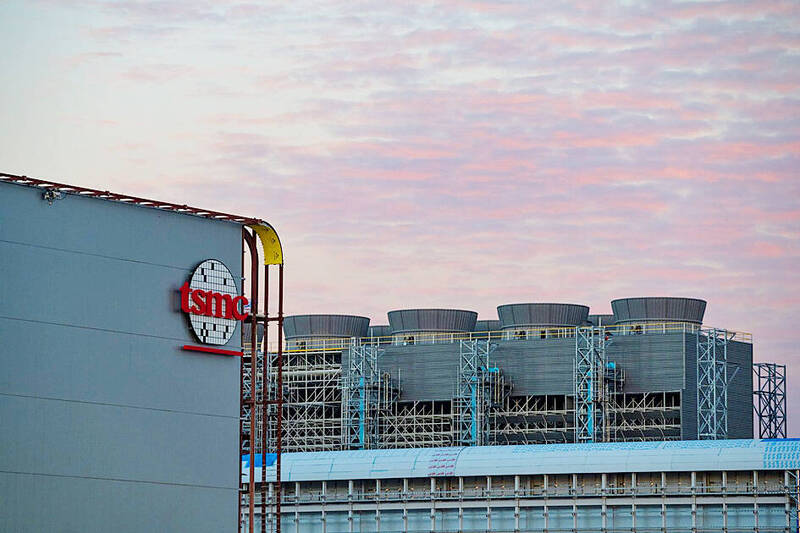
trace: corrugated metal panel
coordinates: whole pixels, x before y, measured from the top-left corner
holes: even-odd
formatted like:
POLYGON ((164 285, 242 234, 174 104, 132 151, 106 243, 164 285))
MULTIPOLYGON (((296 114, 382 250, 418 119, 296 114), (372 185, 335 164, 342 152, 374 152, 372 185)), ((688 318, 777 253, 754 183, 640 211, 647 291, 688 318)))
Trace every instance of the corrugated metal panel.
POLYGON ((691 298, 669 297, 639 297, 633 298, 616 299, 610 303, 617 323, 622 323, 650 321, 702 323, 707 301, 691 298))
MULTIPOLYGON (((733 341, 729 341, 728 346, 729 377, 728 396, 728 407, 729 411, 728 426, 729 436, 733 438, 752 438, 754 434, 752 410, 753 406, 753 390, 752 373, 753 353, 751 344, 733 341)), ((681 406, 682 439, 697 439, 697 336, 693 334, 685 334, 685 375, 686 385, 682 393, 681 406)))
MULTIPOLYGON (((498 476, 551 474, 745 470, 776 470, 800 468, 800 439, 769 440, 687 441, 587 444, 567 444, 384 450, 295 453, 285 454, 282 459, 282 481, 346 480, 353 479, 421 478, 441 476, 498 476)), ((275 481, 275 464, 267 467, 267 479, 275 481)))
POLYGON ((607 361, 612 361, 625 372, 625 392, 636 393, 655 391, 677 391, 684 388, 684 333, 674 334, 628 335, 612 336, 606 350, 607 361))
POLYGON ((387 371, 399 382, 402 400, 450 400, 453 396, 458 378, 459 352, 459 344, 438 344, 433 345, 399 346, 387 345, 379 360, 379 366, 382 370, 387 371))
POLYGON ((607 326, 614 325, 616 322, 615 318, 613 314, 589 314, 588 317, 588 322, 595 326, 607 326))
POLYGON ((391 335, 391 329, 389 325, 374 325, 370 326, 369 325, 368 334, 369 337, 386 337, 391 335))
MULTIPOLYGON (((514 395, 572 394, 574 390, 575 339, 570 337, 527 340, 498 341, 491 357, 491 364, 497 366, 512 383, 514 395)), ((684 334, 672 334, 615 336, 607 346, 607 359, 617 364, 626 374, 625 392, 678 391, 684 388, 684 334)), ((429 400, 446 400, 452 398, 458 375, 459 344, 446 344, 403 346, 387 346, 379 361, 380 368, 390 372, 393 377, 400 377, 401 399, 418 401, 429 400)))
POLYGON ((284 317, 284 335, 286 339, 313 337, 340 337, 344 338, 355 337, 363 337, 367 336, 370 319, 362 316, 344 315, 320 314, 316 315, 296 315, 284 317))
POLYGON ((728 424, 729 438, 754 438, 753 417, 747 413, 752 411, 753 399, 753 376, 752 372, 753 356, 753 345, 746 343, 729 341, 727 353, 729 366, 728 402, 729 416, 728 424))
POLYGON ((477 313, 473 311, 452 309, 410 309, 406 310, 397 310, 388 312, 388 317, 393 334, 411 332, 429 331, 434 332, 438 331, 447 332, 470 332, 474 330, 477 317, 477 313))
MULTIPOLYGON (((251 328, 250 324, 247 324, 242 327, 242 342, 243 346, 249 349, 249 344, 251 340, 251 328)), ((257 323, 257 342, 260 343, 263 338, 263 333, 264 327, 263 323, 257 323)))
POLYGON ((477 320, 475 325, 474 332, 488 332, 499 331, 501 328, 501 324, 500 320, 477 320))
POLYGON ((583 305, 556 303, 522 303, 518 304, 509 304, 498 306, 498 315, 503 329, 525 326, 575 326, 584 324, 588 318, 589 307, 583 305))

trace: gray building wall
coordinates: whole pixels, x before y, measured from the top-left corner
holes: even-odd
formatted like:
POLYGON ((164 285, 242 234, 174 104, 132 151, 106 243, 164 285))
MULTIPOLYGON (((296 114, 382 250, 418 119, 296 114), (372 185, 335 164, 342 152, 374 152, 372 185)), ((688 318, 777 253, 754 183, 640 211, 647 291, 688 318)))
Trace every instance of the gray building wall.
POLYGON ((752 344, 733 341, 728 344, 729 380, 728 391, 729 418, 728 423, 729 437, 734 438, 753 438, 753 374, 752 370, 753 350, 752 344))
MULTIPOLYGON (((497 347, 490 356, 491 364, 500 368, 504 376, 513 382, 512 395, 571 394, 574 390, 575 339, 571 337, 525 340, 497 341, 497 347)), ((646 335, 616 336, 607 348, 607 357, 626 372, 625 392, 665 391, 678 391, 684 388, 684 334, 646 335)), ((402 391, 401 399, 413 400, 450 399, 457 383, 458 371, 459 344, 448 344, 401 346, 387 346, 379 361, 379 366, 399 378, 402 391)))
MULTIPOLYGON (((624 392, 680 391, 682 435, 684 439, 697 439, 696 388, 696 334, 675 333, 670 334, 618 335, 612 337, 607 345, 607 360, 615 362, 625 373, 624 392)), ((573 394, 575 347, 575 338, 550 338, 544 339, 498 341, 490 359, 513 384, 512 395, 573 394)), ((422 344, 407 346, 385 346, 378 366, 400 380, 401 400, 417 401, 446 400, 452 399, 457 383, 459 362, 459 344, 422 344)), ((734 438, 753 438, 752 405, 752 344, 731 341, 728 346, 728 358, 731 377, 735 368, 740 368, 729 382, 729 437, 734 438)))
MULTIPOLYGON (((730 438, 753 438, 753 388, 752 363, 753 353, 751 344, 729 340, 727 349, 728 363, 728 433, 730 438)), ((697 418, 697 337, 693 334, 685 334, 686 350, 686 367, 691 370, 686 372, 686 387, 682 392, 681 411, 682 439, 696 439, 698 435, 697 418)))
MULTIPOLYGON (((50 206, 41 199, 42 190, 0 183, 0 389, 0 530, 12 532, 58 532, 224 531, 237 521, 239 359, 181 351, 182 344, 198 344, 179 308, 178 289, 203 259, 220 258, 237 278, 241 278, 241 225, 70 195, 50 206)), ((238 334, 225 348, 239 348, 238 334)))

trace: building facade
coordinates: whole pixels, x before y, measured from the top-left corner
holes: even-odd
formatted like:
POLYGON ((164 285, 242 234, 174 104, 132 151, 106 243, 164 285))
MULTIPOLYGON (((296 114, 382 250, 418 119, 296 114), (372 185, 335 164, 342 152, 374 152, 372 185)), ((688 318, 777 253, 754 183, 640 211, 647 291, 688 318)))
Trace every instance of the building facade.
MULTIPOLYGON (((669 532, 786 533, 797 531, 797 476, 800 465, 800 441, 790 440, 740 440, 541 445, 293 453, 283 456, 283 492, 282 531, 295 533, 410 532, 528 532, 665 533, 669 532)), ((270 532, 275 525, 275 468, 270 455, 266 469, 267 525, 270 532)))
POLYGON ((241 293, 243 221, 211 212, 2 174, 0 186, 0 299, 3 304, 0 326, 0 532, 129 532, 158 531, 217 532, 235 530, 239 503, 240 358, 187 348, 241 353, 241 322, 224 316, 234 310, 219 307, 221 319, 184 312, 183 292, 205 287, 225 304, 241 293))
MULTIPOLYGON (((753 351, 751 335, 703 325, 706 301, 686 298, 629 298, 612 301, 613 315, 591 315, 587 306, 545 303, 499 305, 499 320, 478 321, 475 312, 449 309, 418 309, 390 311, 389 325, 369 326, 369 318, 347 315, 300 315, 285 317, 284 403, 283 416, 287 429, 284 450, 289 452, 455 446, 753 438, 753 351)), ((268 367, 273 380, 277 372, 274 357, 268 367)))

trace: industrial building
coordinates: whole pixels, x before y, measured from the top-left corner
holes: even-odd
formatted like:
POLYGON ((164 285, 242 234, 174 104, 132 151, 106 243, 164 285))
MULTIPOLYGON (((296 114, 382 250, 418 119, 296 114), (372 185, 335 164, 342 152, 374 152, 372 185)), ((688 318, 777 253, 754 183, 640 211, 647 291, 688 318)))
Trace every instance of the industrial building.
MULTIPOLYGON (((797 531, 797 470, 800 466, 800 442, 794 439, 782 440, 733 440, 455 447, 294 453, 284 455, 282 532, 298 533, 382 532, 387 533, 423 532, 674 533, 788 533, 797 531)), ((267 513, 256 517, 255 531, 261 531, 262 520, 267 531, 275 530, 274 502, 276 494, 274 457, 269 455, 265 472, 267 513)))
POLYGON ((236 530, 240 495, 241 426, 247 422, 241 411, 241 331, 264 321, 253 312, 245 316, 244 300, 257 304, 252 289, 244 296, 243 248, 258 239, 264 252, 254 254, 255 263, 282 261, 276 235, 266 221, 11 174, 0 174, 0 316, 0 531, 12 533, 71 532, 216 532, 236 530))
POLYGON ((385 326, 356 315, 283 315, 283 251, 274 229, 263 220, 19 176, 0 173, 0 297, 6 307, 0 321, 0 531, 267 531, 381 532, 444 531, 796 532, 800 442, 786 438, 785 367, 771 363, 753 363, 752 336, 703 324, 706 302, 689 298, 628 298, 611 301, 612 314, 590 314, 588 306, 551 303, 503 304, 489 321, 465 310, 421 309, 389 311, 385 326))
MULTIPOLYGON (((588 306, 558 303, 500 304, 497 319, 477 320, 476 312, 456 309, 414 309, 389 311, 387 325, 371 325, 367 317, 347 315, 298 315, 285 317, 282 381, 278 387, 276 356, 267 344, 263 348, 265 394, 274 399, 281 390, 284 469, 278 484, 272 444, 243 456, 243 483, 256 479, 254 531, 277 527, 279 515, 285 532, 534 531, 666 532, 671 531, 797 531, 797 477, 800 466, 800 442, 786 439, 785 366, 753 362, 752 335, 703 324, 706 301, 691 298, 637 297, 612 300, 612 314, 591 314, 588 306), (754 440, 754 412, 758 423, 758 436, 775 440, 754 440)), ((268 432, 259 431, 259 442, 274 443, 277 402, 265 412, 268 432)))
MULTIPOLYGON (((499 305, 498 319, 478 321, 476 312, 451 309, 417 309, 389 311, 387 325, 370 326, 368 318, 348 315, 288 315, 283 323, 286 346, 283 373, 283 419, 286 430, 284 452, 489 445, 753 438, 754 399, 754 378, 764 380, 752 371, 768 367, 754 366, 751 334, 703 325, 706 301, 691 298, 649 297, 612 300, 613 315, 590 314, 588 306, 556 303, 530 303, 499 305)), ((780 390, 770 397, 772 413, 782 415, 762 437, 785 437, 785 394, 780 390)), ((771 381, 782 380, 782 366, 771 381)), ((274 363, 266 371, 276 375, 274 363)))

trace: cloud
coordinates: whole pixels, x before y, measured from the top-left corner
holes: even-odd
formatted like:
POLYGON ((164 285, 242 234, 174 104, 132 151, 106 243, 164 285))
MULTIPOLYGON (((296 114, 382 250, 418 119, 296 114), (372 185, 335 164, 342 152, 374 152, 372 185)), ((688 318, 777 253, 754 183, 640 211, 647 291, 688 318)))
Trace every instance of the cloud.
MULTIPOLYGON (((754 332, 757 357, 800 365, 791 349, 792 327, 800 310, 800 179, 800 13, 795 2, 770 1, 602 3, 530 2, 284 2, 265 6, 241 2, 163 1, 55 2, 47 8, 78 23, 71 40, 41 40, 47 55, 24 57, 44 82, 22 85, 14 75, 0 91, 0 100, 16 110, 36 90, 41 117, 19 116, 15 124, 47 124, 47 133, 25 127, 0 129, 0 156, 28 175, 73 176, 78 183, 267 218, 279 229, 287 252, 288 312, 353 312, 385 324, 386 309, 410 306, 455 306, 491 316, 497 304, 523 300, 574 301, 605 312, 615 296, 677 294, 707 298, 709 324, 754 332), (69 65, 64 72, 48 73, 49 64, 69 65), (86 125, 75 143, 76 116, 86 125)), ((800 397, 792 397, 790 411, 800 408, 800 397)))

